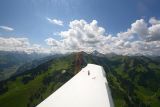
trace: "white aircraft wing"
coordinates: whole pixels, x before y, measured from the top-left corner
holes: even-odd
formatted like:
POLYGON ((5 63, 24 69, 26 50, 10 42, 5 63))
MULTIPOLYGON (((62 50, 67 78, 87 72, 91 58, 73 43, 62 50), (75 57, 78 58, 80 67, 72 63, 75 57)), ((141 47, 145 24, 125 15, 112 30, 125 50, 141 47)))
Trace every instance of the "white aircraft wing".
POLYGON ((89 64, 84 68, 77 74, 71 79, 62 86, 56 91, 47 98, 36 107, 111 107, 115 106, 113 104, 112 98, 105 74, 103 67, 97 65, 91 64, 89 64))

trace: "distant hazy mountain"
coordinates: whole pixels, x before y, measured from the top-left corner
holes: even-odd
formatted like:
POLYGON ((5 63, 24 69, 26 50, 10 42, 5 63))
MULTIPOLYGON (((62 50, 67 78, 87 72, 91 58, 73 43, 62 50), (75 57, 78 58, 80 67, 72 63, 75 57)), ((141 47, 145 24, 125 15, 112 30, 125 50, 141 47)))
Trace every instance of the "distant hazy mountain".
POLYGON ((26 63, 25 63, 18 68, 14 75, 17 75, 29 70, 35 68, 41 64, 46 62, 54 58, 62 57, 64 55, 60 54, 54 54, 56 55, 51 55, 44 57, 40 58, 30 61, 29 61, 26 63))
POLYGON ((35 53, 29 54, 22 52, 12 52, 4 51, 0 51, 0 80, 3 80, 9 77, 16 72, 19 67, 24 64, 33 60, 41 58, 47 56, 44 54, 37 54, 35 53))
POLYGON ((99 57, 110 57, 117 56, 117 54, 113 53, 109 53, 103 54, 99 52, 96 50, 92 52, 91 55, 99 57))
POLYGON ((101 53, 95 50, 95 52, 94 50, 91 54, 94 56, 104 57, 104 54, 101 53))
POLYGON ((32 107, 37 105, 52 93, 58 88, 71 78, 83 67, 87 65, 88 63, 92 63, 97 64, 103 66, 106 72, 109 85, 111 89, 114 102, 116 107, 159 107, 160 103, 160 62, 157 61, 155 57, 154 58, 142 56, 126 56, 114 55, 111 57, 104 55, 103 57, 98 55, 88 54, 84 52, 74 53, 68 55, 57 57, 53 57, 37 66, 32 69, 24 71, 4 81, 0 81, 0 105, 3 107, 32 107))

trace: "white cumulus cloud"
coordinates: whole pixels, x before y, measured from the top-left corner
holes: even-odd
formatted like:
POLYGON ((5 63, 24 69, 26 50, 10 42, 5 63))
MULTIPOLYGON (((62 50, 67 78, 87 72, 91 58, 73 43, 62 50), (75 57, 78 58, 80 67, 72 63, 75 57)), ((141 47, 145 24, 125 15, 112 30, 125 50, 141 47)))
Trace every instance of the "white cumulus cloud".
POLYGON ((158 20, 154 17, 152 17, 151 19, 150 17, 149 23, 153 25, 160 24, 160 20, 158 20))
POLYGON ((49 22, 56 25, 63 26, 63 21, 56 19, 46 18, 49 22))
POLYGON ((141 20, 137 20, 132 24, 131 25, 131 31, 133 31, 133 33, 134 33, 142 37, 142 38, 146 38, 145 37, 148 33, 147 23, 143 20, 145 19, 139 19, 141 20))
POLYGON ((29 53, 35 52, 42 53, 58 53, 75 52, 80 51, 91 52, 95 50, 96 50, 102 53, 114 53, 122 55, 134 55, 138 54, 145 55, 159 55, 160 51, 160 20, 157 19, 152 17, 153 18, 150 18, 148 22, 146 20, 142 19, 137 20, 131 24, 129 28, 124 31, 119 32, 114 35, 106 33, 108 32, 103 27, 99 26, 98 21, 94 20, 90 22, 88 22, 82 19, 83 20, 74 20, 69 23, 69 27, 66 31, 62 31, 55 34, 61 36, 61 40, 54 39, 53 37, 47 38, 45 40, 46 44, 51 48, 45 48, 40 45, 36 44, 32 44, 30 43, 28 38, 11 38, 0 37, 0 50, 11 51, 21 51, 29 53))
POLYGON ((14 38, 12 37, 8 38, 0 37, 0 51, 17 51, 29 53, 34 53, 32 52, 41 53, 48 53, 51 51, 48 49, 44 48, 41 46, 37 44, 31 44, 28 39, 29 38, 14 38))
POLYGON ((159 42, 160 38, 160 24, 155 24, 157 25, 151 25, 153 26, 149 27, 149 34, 148 39, 152 41, 157 41, 158 40, 159 42))
POLYGON ((2 29, 6 31, 14 31, 14 29, 10 27, 6 26, 0 26, 0 29, 2 29))
POLYGON ((59 42, 56 40, 52 38, 48 38, 44 41, 48 44, 46 45, 53 46, 59 46, 59 42))
POLYGON ((135 22, 131 24, 130 28, 123 32, 119 32, 115 35, 107 34, 107 33, 104 28, 99 26, 97 21, 95 20, 94 20, 89 23, 84 20, 75 20, 71 21, 69 25, 69 29, 65 31, 62 31, 58 34, 60 35, 62 39, 60 40, 56 40, 52 38, 50 38, 46 39, 46 43, 51 46, 53 50, 54 49, 59 49, 59 51, 66 51, 64 52, 72 51, 70 52, 77 51, 83 51, 87 52, 91 51, 96 50, 103 53, 112 53, 112 52, 117 54, 130 55, 140 54, 145 55, 159 55, 160 51, 160 29, 159 20, 153 21, 153 18, 151 18, 148 23, 143 19, 136 20, 135 22), (57 47, 55 48, 53 48, 53 47, 57 47), (151 23, 153 24, 148 24, 151 23))

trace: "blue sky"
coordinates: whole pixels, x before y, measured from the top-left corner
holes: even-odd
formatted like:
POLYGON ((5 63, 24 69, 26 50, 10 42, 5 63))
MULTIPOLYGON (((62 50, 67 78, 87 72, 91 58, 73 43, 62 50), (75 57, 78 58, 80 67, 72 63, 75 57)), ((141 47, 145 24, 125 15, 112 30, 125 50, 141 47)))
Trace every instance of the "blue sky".
POLYGON ((10 35, 19 36, 26 36, 31 39, 31 41, 38 43, 43 42, 43 40, 51 35, 54 36, 53 33, 56 32, 67 29, 68 25, 69 22, 75 19, 84 19, 88 21, 93 21, 91 20, 96 19, 98 21, 99 25, 103 26, 110 33, 115 33, 126 30, 130 25, 132 22, 143 17, 148 18, 153 16, 158 17, 160 17, 159 10, 160 12, 160 1, 158 0, 1 0, 0 3, 0 25, 10 26, 14 28, 16 30, 13 32, 5 32, 1 30, 0 33, 5 35, 4 36, 10 35), (47 22, 46 17, 54 18, 58 19, 63 20, 65 25, 64 27, 60 27, 55 25, 53 25, 47 22), (139 6, 142 5, 142 7, 139 6))
POLYGON ((54 33, 65 31, 69 29, 69 23, 74 20, 78 20, 82 19, 89 23, 93 20, 98 20, 98 25, 104 28, 108 34, 117 34, 118 32, 122 32, 126 31, 130 27, 132 23, 139 19, 149 20, 152 17, 160 18, 160 1, 158 0, 0 0, 0 26, 5 26, 13 28, 14 30, 9 32, 3 29, 0 29, 0 37, 24 37, 29 38, 31 43, 41 44, 45 46, 47 44, 43 41, 47 38, 52 37, 57 40, 61 39, 59 35, 54 35, 54 33), (49 22, 46 18, 55 19, 63 21, 63 26, 56 25, 49 22))

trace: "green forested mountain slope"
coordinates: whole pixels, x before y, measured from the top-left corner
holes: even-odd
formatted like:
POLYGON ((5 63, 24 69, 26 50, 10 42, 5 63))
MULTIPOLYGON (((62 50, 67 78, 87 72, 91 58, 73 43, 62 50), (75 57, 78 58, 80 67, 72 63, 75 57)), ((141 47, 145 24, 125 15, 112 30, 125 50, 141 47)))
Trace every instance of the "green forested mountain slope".
POLYGON ((8 78, 17 72, 18 68, 24 64, 32 61, 33 60, 41 58, 47 55, 41 54, 37 54, 35 53, 29 54, 22 52, 14 52, 0 51, 0 81, 8 78))
POLYGON ((144 56, 117 56, 115 55, 111 57, 105 56, 98 56, 87 54, 83 52, 79 53, 75 53, 57 58, 54 58, 44 63, 33 69, 24 72, 5 81, 0 82, 0 107, 33 107, 38 104, 62 85, 66 82, 78 72, 82 67, 87 65, 87 63, 92 63, 97 64, 103 66, 106 72, 109 85, 111 89, 114 102, 116 107, 159 107, 160 103, 160 64, 159 62, 144 56))
POLYGON ((42 64, 35 68, 25 72, 24 73, 11 78, 5 81, 2 81, 0 85, 1 86, 0 91, 0 103, 1 107, 29 107, 31 106, 32 107, 36 105, 52 93, 65 82, 69 80, 74 74, 73 68, 72 65, 74 59, 73 57, 75 56, 71 55, 64 58, 64 57, 59 59, 59 58, 51 60, 43 64, 42 64), (65 69, 65 73, 64 71, 65 69))
POLYGON ((110 86, 116 107, 159 107, 160 105, 160 64, 146 57, 140 56, 133 57, 123 56, 118 56, 111 58, 108 63, 109 67, 107 68, 106 66, 106 72, 108 68, 107 76, 110 86))

